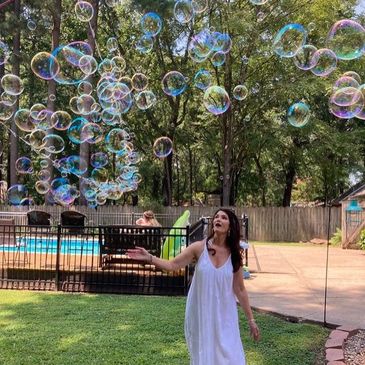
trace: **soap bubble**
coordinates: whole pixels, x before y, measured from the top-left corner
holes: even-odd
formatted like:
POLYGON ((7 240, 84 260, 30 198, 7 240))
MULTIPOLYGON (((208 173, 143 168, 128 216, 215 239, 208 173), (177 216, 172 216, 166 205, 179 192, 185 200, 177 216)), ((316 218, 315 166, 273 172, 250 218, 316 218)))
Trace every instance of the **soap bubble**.
POLYGON ((297 127, 299 128, 304 126, 308 123, 310 116, 310 110, 307 104, 302 102, 298 102, 290 106, 287 113, 288 121, 292 126, 297 127))
POLYGON ((78 1, 75 5, 75 11, 77 19, 83 22, 89 22, 92 18, 94 14, 94 10, 93 6, 89 2, 83 1, 78 1))
POLYGON ((230 99, 228 94, 225 89, 219 86, 211 86, 205 91, 204 95, 203 102, 207 110, 213 114, 218 115, 222 114, 228 110, 230 106, 230 99))
POLYGON ((333 103, 339 106, 344 106, 344 107, 353 105, 358 103, 359 101, 363 103, 364 99, 362 92, 362 91, 357 88, 353 87, 344 87, 337 90, 332 94, 330 99, 330 103, 333 103))
POLYGON ((136 48, 139 52, 144 54, 148 53, 152 51, 154 42, 152 37, 147 35, 143 35, 136 43, 136 48))
POLYGON ((15 168, 18 174, 29 174, 33 173, 33 169, 32 162, 29 158, 25 157, 21 157, 17 159, 15 163, 15 168))
POLYGON ((199 14, 204 12, 208 7, 208 0, 192 0, 191 2, 194 13, 199 14))
POLYGON ((160 158, 164 158, 171 154, 172 150, 173 144, 170 138, 165 136, 156 139, 153 145, 153 151, 156 157, 160 158))
POLYGON ((300 48, 296 54, 293 59, 295 64, 299 69, 304 70, 308 70, 312 69, 315 65, 316 59, 312 57, 317 50, 316 46, 310 45, 304 45, 304 46, 300 48))
POLYGON ((152 91, 148 90, 143 90, 145 91, 142 91, 135 96, 135 102, 137 107, 142 110, 146 110, 153 106, 157 101, 157 99, 155 95, 152 91))
POLYGON ((358 81, 351 77, 347 76, 341 76, 335 83, 333 87, 334 91, 335 90, 348 87, 357 88, 360 86, 358 81))
POLYGON ((248 90, 246 86, 244 85, 237 85, 233 90, 233 97, 237 100, 241 101, 245 99, 248 95, 248 90))
POLYGON ((100 168, 106 166, 108 163, 108 157, 106 153, 102 152, 97 152, 93 154, 92 153, 90 160, 90 164, 95 168, 100 168))
POLYGON ((19 95, 23 92, 24 88, 22 80, 17 76, 13 74, 5 74, 1 79, 1 85, 5 92, 10 95, 19 95))
POLYGON ((31 63, 31 68, 35 75, 42 79, 46 80, 50 80, 54 78, 58 74, 60 67, 55 57, 51 54, 47 52, 39 52, 32 58, 31 63))
POLYGON ((147 88, 148 84, 148 80, 147 76, 142 73, 135 73, 132 78, 132 85, 135 90, 140 91, 144 90, 147 88))
POLYGON ((14 117, 14 121, 18 128, 22 131, 26 132, 30 132, 36 129, 36 121, 31 117, 31 113, 29 109, 18 109, 15 114, 14 117))
POLYGON ((185 77, 179 72, 177 71, 171 71, 166 74, 163 78, 162 82, 162 86, 164 93, 170 96, 177 96, 183 93, 185 90, 187 86, 185 77))
POLYGON ((350 60, 355 59, 360 57, 364 54, 365 48, 365 30, 360 24, 353 20, 348 19, 344 19, 337 22, 333 25, 327 37, 326 42, 326 46, 330 49, 336 54, 337 58, 345 60, 350 60))
POLYGON ((72 120, 71 116, 68 112, 60 110, 55 112, 51 115, 51 126, 57 130, 67 130, 71 124, 72 120))
POLYGON ((40 181, 36 181, 35 186, 36 191, 40 194, 43 195, 48 193, 50 189, 50 185, 49 182, 42 180, 38 180, 40 181))
POLYGON ((60 135, 54 134, 49 134, 45 136, 43 140, 45 152, 46 151, 50 153, 53 154, 61 153, 65 149, 65 144, 64 140, 60 135))
POLYGON ((153 12, 149 12, 144 15, 141 20, 141 24, 142 32, 146 35, 152 37, 153 37, 159 34, 161 30, 162 26, 162 21, 161 17, 157 14, 153 12))
POLYGON ((354 79, 360 84, 362 83, 362 82, 361 78, 359 74, 353 71, 349 71, 345 72, 342 76, 345 76, 350 77, 354 79))
POLYGON ((315 65, 310 71, 317 76, 325 77, 332 73, 336 68, 337 66, 337 59, 336 55, 332 50, 328 49, 319 49, 314 53, 313 57, 313 61, 312 61, 315 65))
POLYGON ((78 65, 81 71, 87 76, 88 76, 95 73, 96 72, 98 68, 98 64, 94 57, 91 55, 83 55, 79 60, 79 65, 78 65))
POLYGON ((17 185, 13 185, 7 190, 8 201, 10 205, 20 205, 22 200, 27 197, 28 193, 28 190, 26 186, 21 184, 15 184, 17 185))
POLYGON ((215 67, 219 67, 221 66, 225 63, 226 57, 224 52, 220 51, 216 52, 211 56, 211 58, 212 63, 215 67))
POLYGON ((295 56, 298 51, 305 45, 307 36, 307 32, 302 25, 298 24, 288 24, 279 30, 273 41, 273 48, 275 53, 282 57, 290 58, 295 56))
POLYGON ((194 10, 192 5, 191 0, 179 0, 175 3, 174 10, 174 14, 175 18, 178 22, 183 24, 188 23, 192 19, 194 14, 194 10))
POLYGON ((209 71, 205 70, 206 69, 201 69, 195 74, 194 79, 194 86, 202 90, 205 90, 211 85, 212 81, 212 77, 209 71))

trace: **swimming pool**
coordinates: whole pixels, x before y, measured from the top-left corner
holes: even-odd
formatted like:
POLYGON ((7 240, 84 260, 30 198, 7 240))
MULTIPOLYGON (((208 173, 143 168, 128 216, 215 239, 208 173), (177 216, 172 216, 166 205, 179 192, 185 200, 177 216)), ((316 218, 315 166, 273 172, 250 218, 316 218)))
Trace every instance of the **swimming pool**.
MULTIPOLYGON (((28 238, 17 237, 16 241, 16 245, 0 245, 0 252, 21 252, 34 253, 57 254, 57 237, 26 237, 28 238)), ((60 253, 66 255, 99 255, 100 250, 98 240, 78 239, 61 240, 61 246, 60 253)))

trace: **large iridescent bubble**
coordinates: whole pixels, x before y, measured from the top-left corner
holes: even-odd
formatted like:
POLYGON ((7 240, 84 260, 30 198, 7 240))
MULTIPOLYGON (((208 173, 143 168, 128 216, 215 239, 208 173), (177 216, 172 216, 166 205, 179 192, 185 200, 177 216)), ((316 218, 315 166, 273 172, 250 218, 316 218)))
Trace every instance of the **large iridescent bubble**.
POLYGON ((7 194, 9 204, 14 205, 20 205, 22 200, 27 197, 28 193, 28 190, 26 186, 21 184, 15 184, 17 185, 13 185, 8 189, 7 194))
POLYGON ((365 48, 365 30, 362 25, 353 20, 348 19, 344 19, 337 22, 333 25, 327 37, 326 44, 327 48, 331 49, 336 55, 338 59, 349 60, 355 59, 360 57, 364 54, 365 48))
POLYGON ((205 91, 203 101, 204 105, 208 111, 215 115, 219 115, 222 114, 228 110, 230 106, 230 99, 228 94, 224 88, 219 86, 211 86, 205 91))
POLYGON ((195 74, 194 79, 194 86, 202 90, 206 90, 209 86, 211 86, 212 81, 212 77, 209 71, 204 69, 201 69, 195 74))
POLYGON ((108 163, 108 156, 106 153, 102 152, 97 152, 93 154, 92 153, 90 160, 90 164, 95 168, 100 168, 106 166, 108 163))
POLYGON ((176 20, 180 23, 184 24, 190 22, 194 15, 194 11, 193 6, 191 0, 179 0, 175 2, 174 11, 174 15, 176 20))
POLYGON ((152 91, 148 90, 144 90, 139 93, 135 96, 135 103, 138 108, 142 110, 146 110, 150 108, 157 103, 157 99, 155 95, 152 91))
POLYGON ((159 34, 161 30, 162 26, 162 21, 161 17, 157 14, 153 12, 149 12, 144 15, 141 20, 141 24, 142 32, 146 35, 152 37, 153 37, 159 34))
POLYGON ((4 91, 5 92, 10 95, 19 95, 23 92, 24 88, 24 86, 22 80, 17 76, 13 74, 7 74, 2 77, 1 81, 1 85, 4 91))
POLYGON ((86 1, 78 1, 75 5, 75 11, 77 19, 83 22, 89 22, 92 18, 94 14, 94 9, 91 3, 90 3, 86 1))
POLYGON ((31 159, 30 159, 27 157, 21 157, 17 159, 15 163, 15 168, 18 174, 29 174, 33 173, 33 165, 31 159))
POLYGON ((273 41, 273 49, 275 53, 281 57, 285 57, 287 58, 294 57, 299 50, 305 45, 307 36, 307 32, 303 26, 299 24, 288 24, 279 30, 273 41))
POLYGON ((295 64, 299 69, 304 70, 309 70, 316 66, 315 65, 316 60, 313 56, 317 50, 316 46, 310 45, 303 45, 305 46, 301 47, 295 55, 293 59, 295 64))
POLYGON ((168 137, 163 136, 156 139, 153 145, 153 151, 156 157, 160 158, 164 158, 171 154, 173 146, 172 140, 168 137))
POLYGON ((187 86, 185 77, 180 72, 176 71, 171 71, 166 74, 163 78, 162 82, 162 86, 164 93, 170 96, 177 96, 183 93, 185 90, 187 86))
POLYGON ((308 122, 310 118, 310 109, 307 104, 302 102, 298 102, 290 106, 287 113, 288 121, 292 126, 299 128, 305 126, 308 122))
POLYGON ((55 57, 51 54, 47 52, 39 52, 32 58, 31 63, 31 68, 34 74, 40 78, 45 80, 49 80, 53 79, 58 73, 60 69, 59 63, 55 57))
POLYGON ((320 49, 315 52, 313 56, 312 61, 315 66, 309 70, 317 76, 325 77, 332 73, 336 68, 337 66, 337 59, 336 55, 332 50, 328 49, 320 49))
POLYGON ((241 101, 245 99, 248 95, 248 90, 246 86, 244 85, 237 85, 233 90, 233 97, 237 100, 241 101))

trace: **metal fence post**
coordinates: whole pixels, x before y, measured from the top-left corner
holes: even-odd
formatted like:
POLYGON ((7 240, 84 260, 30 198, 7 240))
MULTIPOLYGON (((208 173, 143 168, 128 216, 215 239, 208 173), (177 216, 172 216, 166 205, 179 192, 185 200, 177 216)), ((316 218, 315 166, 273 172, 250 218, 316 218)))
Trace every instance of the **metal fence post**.
POLYGON ((60 287, 60 281, 59 277, 60 269, 60 259, 61 241, 61 225, 58 225, 57 230, 57 249, 56 258, 55 277, 55 281, 56 291, 58 291, 60 290, 59 285, 60 287))
MULTIPOLYGON (((189 266, 188 264, 185 268, 184 277, 184 295, 187 295, 188 290, 189 276, 189 266)), ((186 248, 189 244, 190 228, 189 226, 186 226, 186 232, 185 236, 186 244, 186 248)))

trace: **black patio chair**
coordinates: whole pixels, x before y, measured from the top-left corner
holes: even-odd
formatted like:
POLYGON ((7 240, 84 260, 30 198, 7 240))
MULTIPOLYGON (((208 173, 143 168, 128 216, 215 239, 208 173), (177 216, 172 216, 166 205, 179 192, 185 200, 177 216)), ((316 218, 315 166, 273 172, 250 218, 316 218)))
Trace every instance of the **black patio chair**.
POLYGON ((49 212, 35 210, 27 212, 28 225, 31 226, 50 226, 51 214, 47 213, 49 212))
POLYGON ((79 233, 83 233, 85 225, 85 221, 86 217, 85 215, 79 212, 71 210, 67 211, 65 211, 61 213, 61 225, 67 227, 70 233, 77 234, 79 233))

